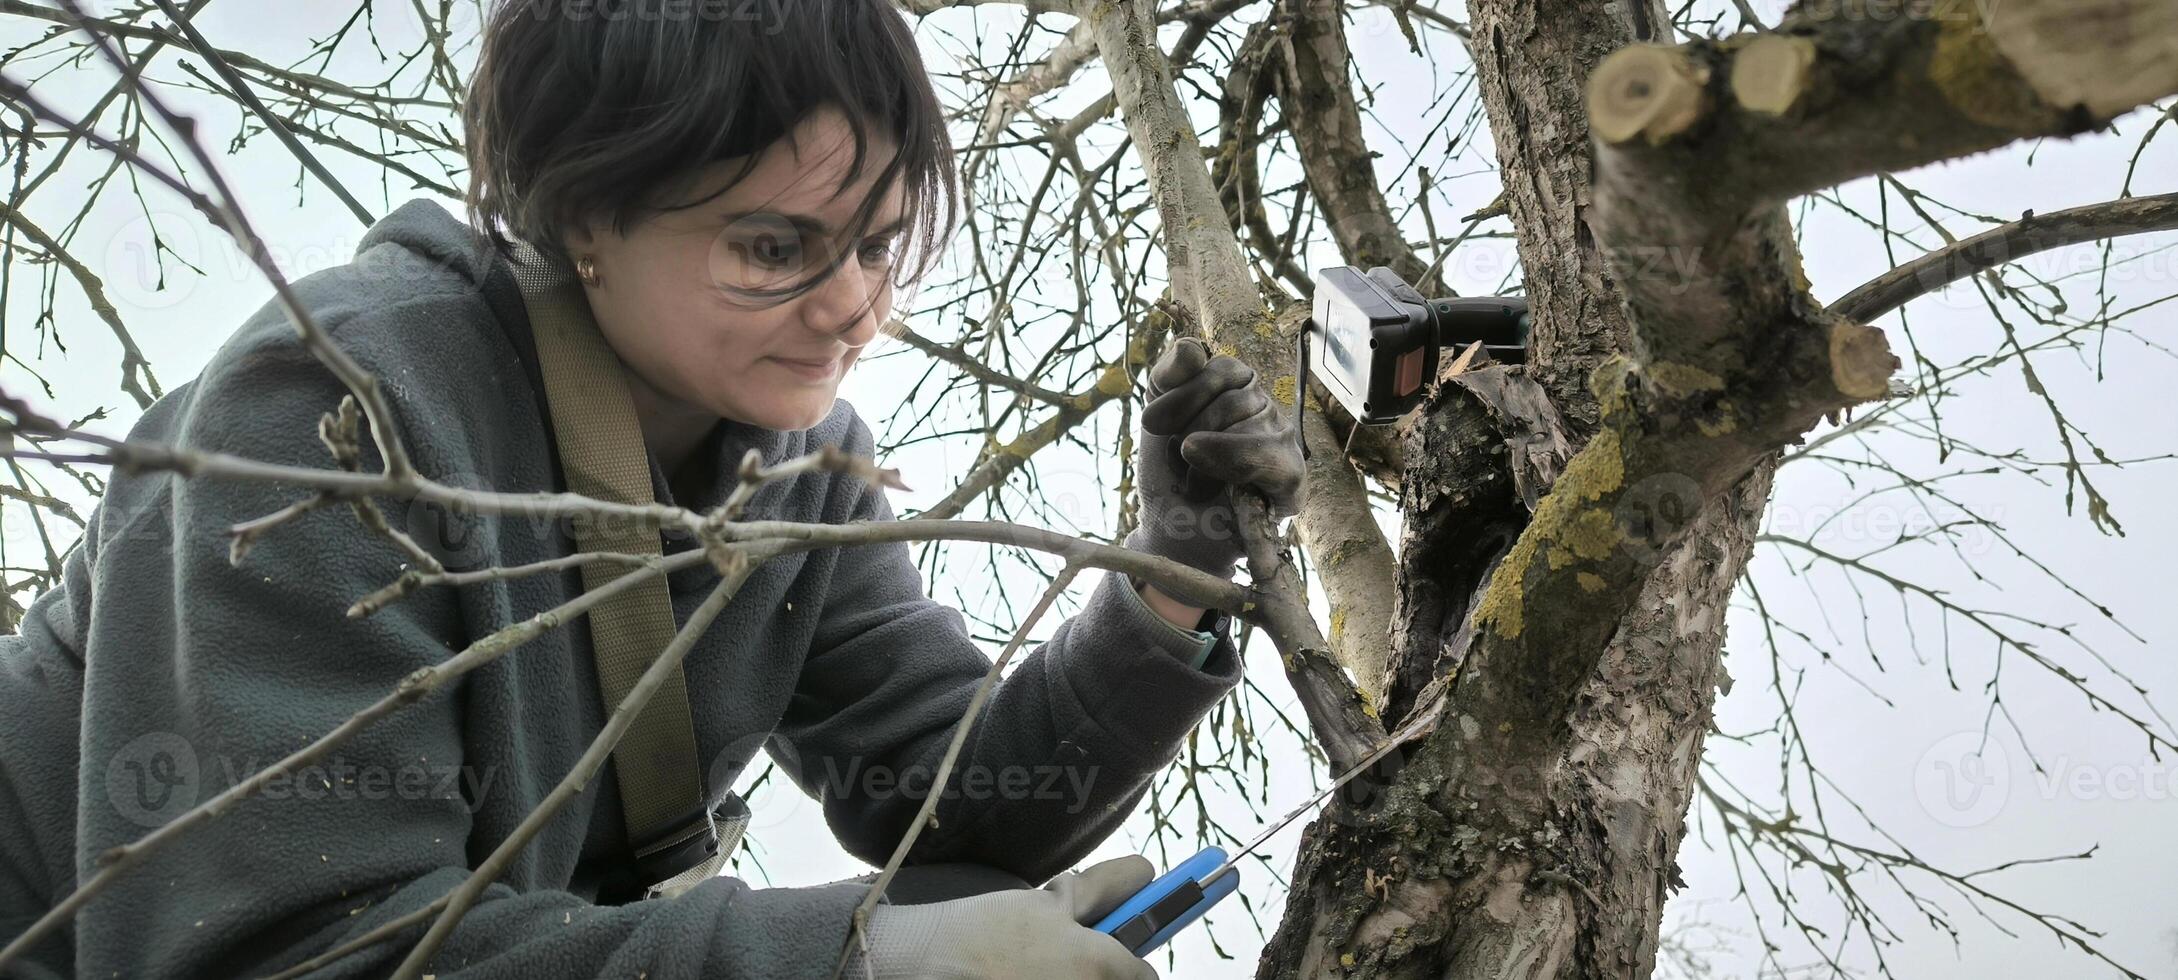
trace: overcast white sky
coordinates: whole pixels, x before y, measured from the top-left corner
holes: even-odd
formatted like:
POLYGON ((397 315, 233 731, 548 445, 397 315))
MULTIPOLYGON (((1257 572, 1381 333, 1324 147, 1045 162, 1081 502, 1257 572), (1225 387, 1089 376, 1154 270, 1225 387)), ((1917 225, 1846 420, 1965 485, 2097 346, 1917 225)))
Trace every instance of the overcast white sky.
MULTIPOLYGON (((2000 894, 2107 933, 2100 945, 2128 968, 2150 977, 2178 977, 2178 857, 2168 845, 2178 812, 2172 759, 2153 759, 2142 736, 2013 652, 2004 655, 1998 692, 2017 726, 1989 715, 1998 655, 1993 640, 1955 617, 1946 626, 1925 598, 1901 602, 1896 593, 1778 548, 1761 550, 1752 578, 1782 624, 1774 662, 1744 588, 1730 626, 1727 667, 1737 683, 1718 703, 1718 728, 1734 735, 1769 729, 1778 711, 1772 671, 1783 669, 1814 764, 1897 839, 1887 844, 1850 813, 1828 810, 1840 835, 1964 873, 2020 859, 2096 851, 2090 860, 2010 868, 1974 879, 2000 894)), ((1957 502, 1988 516, 2058 577, 2116 612, 2137 640, 2010 555, 1986 528, 1962 531, 1958 549, 1907 545, 1874 560, 1885 571, 2031 623, 2067 626, 2093 654, 2050 632, 2021 627, 2038 649, 2129 709, 2143 705, 2109 670, 2127 672, 2166 714, 2178 703, 2178 606, 2168 599, 2178 522, 2169 506, 2172 463, 2092 469, 2126 535, 2098 533, 2079 503, 2067 511, 2062 470, 2032 463, 1940 484, 1957 502)), ((171 198, 147 188, 163 241, 205 272, 172 269, 163 289, 148 263, 149 228, 124 196, 95 209, 76 239, 168 387, 185 381, 269 291, 236 252, 171 198)), ((2051 398, 2115 460, 2178 452, 2173 303, 2121 321, 2143 336, 2034 359, 2051 398)), ((1906 176, 1907 183, 1965 212, 2008 217, 2113 197, 2150 115, 2133 115, 2112 135, 2032 145, 1906 176)), ((1910 978, 2075 974, 2084 961, 2037 926, 1995 909, 2001 929, 1981 921, 1960 894, 1928 878, 1907 879, 1949 911, 1958 940, 1932 928, 1895 889, 1871 877, 1862 886, 1898 936, 1882 953, 1892 973, 1910 978)), ((1415 58, 1381 10, 1356 13, 1356 61, 1376 91, 1372 108, 1381 174, 1396 202, 1414 197, 1402 146, 1431 141, 1424 162, 1443 157, 1444 134, 1429 135, 1439 98, 1464 91, 1465 55, 1440 42, 1434 65, 1415 58)), ((7 314, 7 347, 53 385, 41 406, 64 418, 111 407, 100 431, 120 434, 135 413, 116 387, 118 353, 69 283, 60 288, 61 348, 37 342, 32 267, 20 266, 7 314)), ((1780 475, 1769 528, 1849 556, 1879 548, 1906 527, 1957 520, 1961 512, 1855 483, 1814 464, 1792 464, 1780 475)), ((347 260, 363 228, 318 187, 295 190, 296 168, 267 140, 229 164, 257 225, 293 277, 347 260)), ((1688 887, 1672 903, 1666 927, 1705 954, 1716 976, 1754 976, 1761 951, 1756 921, 1734 897, 1740 882, 1713 821, 1698 823, 1680 855, 1688 887)), ((2050 413, 2011 366, 1961 385, 1942 409, 1945 428, 1963 441, 2042 463, 2063 458, 2050 413)), ((812 884, 865 871, 833 845, 814 804, 775 784, 756 792, 758 852, 774 884, 812 884)), ((216 0, 198 22, 220 46, 294 52, 346 16, 342 5, 216 0)), ((1879 239, 1837 207, 1816 207, 1802 222, 1807 268, 1818 298, 1833 299, 1890 265, 1879 239)), ((1909 307, 1912 335, 1940 365, 1999 349, 2005 336, 1978 292, 1962 286, 1909 307)), ((1263 937, 1235 901, 1177 942, 1175 976, 1246 976, 1263 937)), ((2122 241, 2106 285, 2111 310, 2178 293, 2178 235, 2122 241)), ((902 508, 930 503, 967 467, 971 442, 927 442, 890 460, 919 491, 896 499, 902 508)), ((980 40, 995 57, 1018 19, 990 8, 924 25, 929 58, 941 66, 980 40)), ((1441 163, 1437 217, 1474 210, 1497 193, 1486 132, 1466 156, 1441 163)), ((1709 755, 1721 776, 1767 800, 1778 792, 1777 740, 1761 736, 1744 745, 1712 738, 1709 755)), ((874 422, 923 369, 912 352, 865 362, 844 393, 874 422)), ((1085 526, 1110 526, 1091 460, 1060 459, 1043 469, 1046 489, 1085 526)), ((1306 793, 1312 778, 1291 739, 1270 733, 1259 744, 1279 757, 1255 806, 1273 815, 1306 793)), ((2078 317, 2098 302, 2096 250, 2074 249, 2028 263, 2043 279, 2060 280, 2078 317)), ((1462 293, 1493 293, 1514 263, 1509 241, 1472 242, 1448 264, 1462 293)), ((1991 466, 1971 455, 1939 460, 1927 441, 1881 433, 1871 443, 1919 478, 1991 466)), ((83 152, 30 210, 55 223, 76 208, 75 190, 105 162, 83 152)), ((991 609, 1004 585, 963 561, 932 594, 991 609)), ((2166 138, 2140 158, 2136 193, 2172 191, 2178 140, 2166 138)), ((13 504, 0 513, 10 565, 32 561, 37 539, 13 504)), ((413 196, 395 187, 381 197, 367 167, 332 158, 376 214, 413 196)), ((78 106, 108 74, 58 72, 39 91, 78 106)), ((1836 904, 1817 875, 1790 879, 1835 943, 1836 904)), ((1275 658, 1257 653, 1249 667, 1255 684, 1297 717, 1275 658)), ((1252 868, 1246 888, 1268 931, 1284 898, 1269 875, 1252 868)), ((1820 960, 1774 913, 1759 920, 1794 966, 1820 960)), ((377 28, 390 47, 414 36, 411 12, 381 9, 377 28)), ((1220 821, 1245 838, 1249 811, 1230 796, 1215 797, 1220 821)), ((24 366, 0 364, 0 383, 15 394, 39 393, 24 366)), ((1266 848, 1279 875, 1289 869, 1297 833, 1289 829, 1266 848)), ((1843 190, 1844 201, 1874 217, 1877 188, 1867 180, 1843 190)), ((1896 226, 1924 246, 1937 242, 1892 195, 1896 226)), ((1145 847, 1143 814, 1103 854, 1145 847)), ((1842 955, 1856 973, 1877 970, 1857 940, 1842 955)), ((33 31, 0 19, 0 43, 21 44, 33 31)), ((208 114, 217 140, 233 129, 232 110, 208 114)), ((928 336, 953 337, 951 324, 914 322, 928 336)), ((1093 71, 1081 85, 1085 101, 1104 91, 1093 71)), ((1336 255, 1319 241, 1308 258, 1330 265, 1336 255)), ((1979 226, 1937 210, 1961 234, 1979 226)), ((2048 333, 2013 316, 2024 339, 2048 333)), ((1754 4, 1772 19, 1782 3, 1754 4)))

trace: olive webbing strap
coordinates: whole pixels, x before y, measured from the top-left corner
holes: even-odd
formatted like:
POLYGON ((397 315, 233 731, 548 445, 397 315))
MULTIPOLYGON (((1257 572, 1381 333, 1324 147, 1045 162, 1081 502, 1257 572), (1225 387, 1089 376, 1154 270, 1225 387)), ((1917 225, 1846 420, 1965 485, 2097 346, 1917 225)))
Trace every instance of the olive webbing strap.
MULTIPOLYGON (((567 265, 548 258, 527 242, 516 242, 513 266, 524 296, 568 492, 618 503, 643 505, 655 502, 649 464, 622 363, 597 328, 586 297, 567 265)), ((697 817, 694 829, 702 829, 709 814, 684 674, 677 669, 655 693, 612 752, 630 842, 639 848, 697 817)), ((662 573, 645 578, 587 613, 596 672, 606 709, 612 711, 677 633, 668 584, 662 573)), ((662 555, 658 524, 646 521, 589 519, 571 522, 579 551, 662 555)), ((626 564, 592 561, 581 566, 585 591, 595 590, 627 572, 626 564)))

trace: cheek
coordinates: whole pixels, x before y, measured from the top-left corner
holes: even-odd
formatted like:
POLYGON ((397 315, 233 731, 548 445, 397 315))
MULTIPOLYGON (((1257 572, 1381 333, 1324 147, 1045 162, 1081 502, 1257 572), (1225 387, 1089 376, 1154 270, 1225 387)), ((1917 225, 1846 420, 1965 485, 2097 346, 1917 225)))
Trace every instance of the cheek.
POLYGON ((745 372, 768 351, 763 325, 746 312, 720 308, 712 296, 671 289, 662 283, 628 310, 612 340, 626 361, 639 366, 660 387, 682 398, 703 401, 715 396, 722 383, 745 372))
POLYGON ((715 369, 719 359, 736 353, 738 349, 731 336, 721 328, 722 318, 699 302, 681 302, 663 306, 637 328, 646 335, 654 363, 670 372, 706 373, 715 369))
POLYGON ((710 386, 739 384, 748 379, 770 378, 761 360, 769 355, 794 349, 797 345, 781 341, 783 335, 794 329, 790 320, 777 309, 749 310, 711 304, 704 310, 679 321, 676 328, 678 339, 676 355, 682 361, 674 368, 710 386))

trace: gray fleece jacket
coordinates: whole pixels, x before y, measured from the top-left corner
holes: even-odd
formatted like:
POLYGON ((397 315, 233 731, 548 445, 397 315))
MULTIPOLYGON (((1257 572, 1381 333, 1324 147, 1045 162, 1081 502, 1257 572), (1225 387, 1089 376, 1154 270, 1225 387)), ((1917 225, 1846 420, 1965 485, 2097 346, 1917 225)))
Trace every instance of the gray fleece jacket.
MULTIPOLYGON (((347 620, 342 610, 402 571, 402 555, 343 508, 323 508, 263 538, 238 567, 228 562, 228 528, 303 499, 300 487, 117 472, 55 588, 34 601, 18 635, 0 637, 0 941, 14 936, 95 870, 95 859, 328 731, 417 669, 500 627, 564 603, 581 591, 575 572, 422 591, 367 619, 347 620)), ((19 968, 25 976, 193 977, 262 976, 431 902, 462 881, 572 766, 605 720, 582 621, 547 634, 349 740, 331 761, 250 799, 121 878, 19 968)), ((717 797, 762 747, 812 797, 845 850, 875 865, 899 838, 987 661, 955 610, 927 598, 905 543, 783 555, 759 567, 685 661, 698 747, 717 797)), ((1172 627, 1145 607, 1121 575, 1104 575, 1083 608, 1011 672, 990 702, 914 862, 978 861, 1038 882, 1076 863, 1120 824, 1199 718, 1240 679, 1231 641, 1172 627)), ((520 293, 509 267, 438 204, 415 200, 370 228, 352 263, 305 277, 296 288, 338 344, 380 378, 421 471, 449 483, 518 492, 561 487, 520 293)), ((615 779, 608 771, 555 817, 455 930, 432 964, 439 977, 812 977, 830 975, 863 884, 765 889, 720 877, 674 899, 637 900, 615 779)), ((152 405, 129 436, 292 465, 332 466, 315 424, 344 394, 270 303, 225 343, 199 377, 152 405)), ((566 527, 533 518, 454 513, 387 501, 388 515, 455 570, 518 565, 570 552, 566 527)), ((871 431, 844 400, 818 427, 788 432, 723 422, 699 457, 715 465, 698 508, 717 502, 747 447, 775 463, 828 443, 869 454, 871 431)), ((894 517, 883 495, 853 478, 813 472, 756 494, 749 517, 833 523, 894 517)), ((420 932, 312 975, 382 975, 420 932)), ((718 574, 703 564, 670 578, 677 618, 692 612, 718 574)))

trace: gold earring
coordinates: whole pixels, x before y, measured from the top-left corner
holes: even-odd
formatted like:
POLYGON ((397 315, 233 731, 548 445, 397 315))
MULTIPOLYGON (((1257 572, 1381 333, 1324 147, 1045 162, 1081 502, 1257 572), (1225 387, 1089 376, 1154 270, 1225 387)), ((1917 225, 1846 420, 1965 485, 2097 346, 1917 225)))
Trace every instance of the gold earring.
POLYGON ((600 282, 600 277, 596 269, 594 257, 586 254, 577 259, 575 265, 576 271, 580 279, 587 285, 594 287, 598 286, 600 282))

